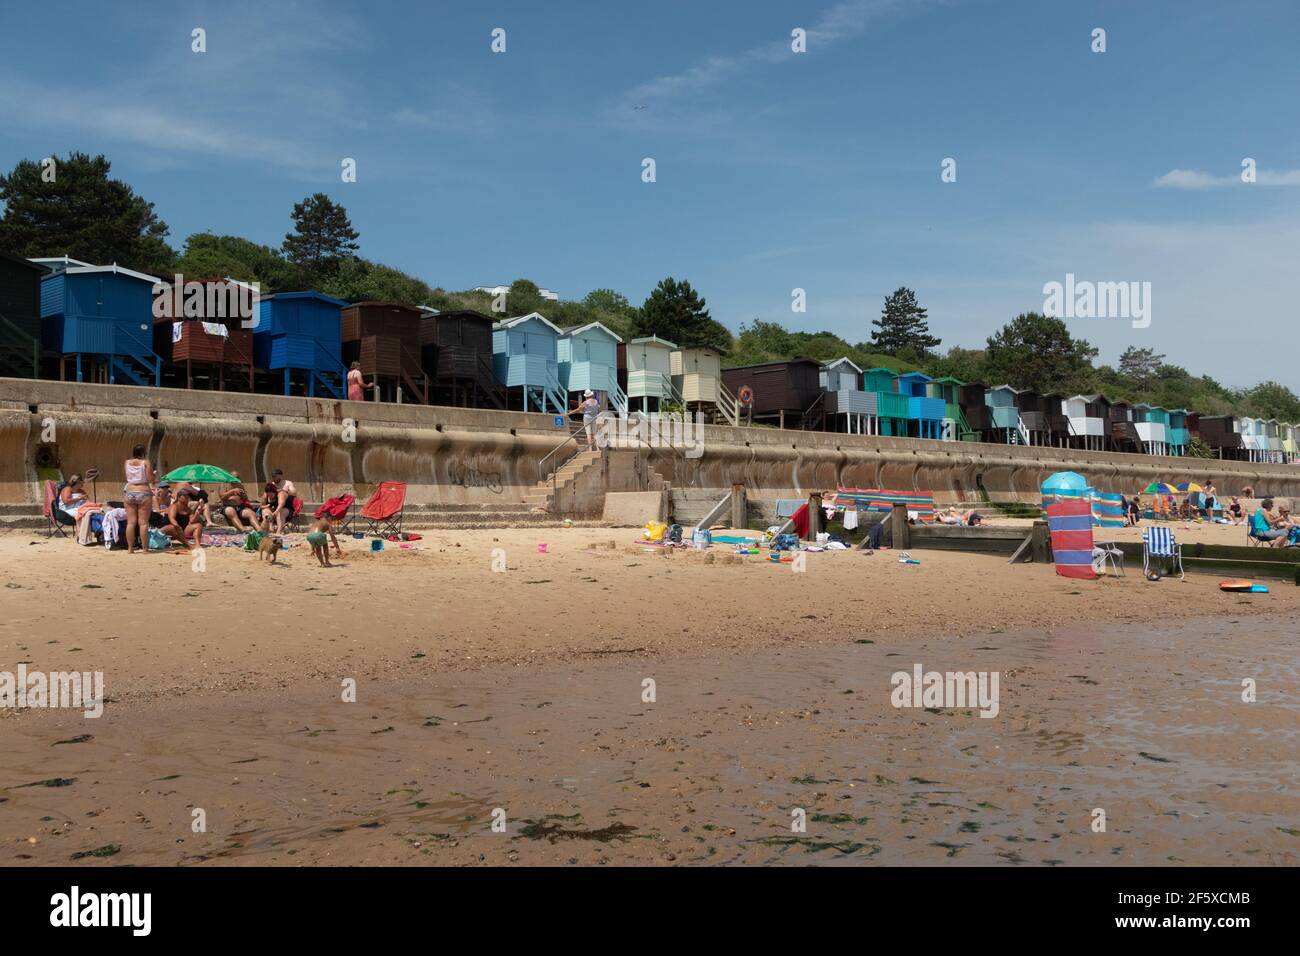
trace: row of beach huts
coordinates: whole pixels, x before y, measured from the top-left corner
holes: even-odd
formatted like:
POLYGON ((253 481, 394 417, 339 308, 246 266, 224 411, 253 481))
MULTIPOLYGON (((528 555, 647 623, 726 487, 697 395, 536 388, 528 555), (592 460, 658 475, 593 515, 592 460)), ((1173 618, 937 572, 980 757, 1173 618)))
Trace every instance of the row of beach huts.
MULTIPOLYGON (((380 400, 534 411, 565 415, 589 388, 608 409, 621 413, 679 408, 728 425, 754 423, 850 433, 1134 452, 1159 456, 1182 456, 1196 434, 1223 458, 1278 463, 1300 463, 1300 425, 1108 400, 1102 395, 1058 395, 876 368, 861 369, 847 357, 828 362, 802 358, 722 369, 722 353, 709 347, 686 348, 653 336, 624 340, 598 322, 563 331, 538 313, 498 320, 471 310, 443 311, 394 302, 347 302, 313 291, 250 297, 257 321, 248 321, 235 309, 213 309, 210 295, 197 310, 186 309, 178 289, 173 310, 158 309, 156 292, 168 283, 122 267, 95 265, 66 257, 25 259, 0 253, 0 374, 105 383, 206 388, 343 398, 347 371, 355 361, 380 400)), ((197 283, 204 289, 251 288, 226 278, 197 283)))

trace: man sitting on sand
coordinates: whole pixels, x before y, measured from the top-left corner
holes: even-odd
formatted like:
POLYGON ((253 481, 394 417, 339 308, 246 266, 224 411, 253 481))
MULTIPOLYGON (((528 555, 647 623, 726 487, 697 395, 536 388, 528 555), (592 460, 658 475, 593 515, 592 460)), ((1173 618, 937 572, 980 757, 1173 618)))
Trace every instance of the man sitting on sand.
POLYGON ((220 496, 220 507, 229 524, 239 532, 246 533, 249 529, 244 526, 245 520, 255 530, 260 531, 261 527, 253 503, 250 499, 238 473, 231 472, 235 480, 220 496))
POLYGON ((1250 536, 1266 543, 1271 547, 1278 547, 1285 544, 1288 534, 1288 529, 1282 526, 1280 516, 1274 512, 1274 500, 1270 498, 1265 498, 1251 519, 1250 536))
POLYGON ((1237 496, 1231 496, 1227 510, 1227 514, 1230 522, 1233 526, 1238 526, 1244 524, 1246 519, 1243 508, 1237 496))

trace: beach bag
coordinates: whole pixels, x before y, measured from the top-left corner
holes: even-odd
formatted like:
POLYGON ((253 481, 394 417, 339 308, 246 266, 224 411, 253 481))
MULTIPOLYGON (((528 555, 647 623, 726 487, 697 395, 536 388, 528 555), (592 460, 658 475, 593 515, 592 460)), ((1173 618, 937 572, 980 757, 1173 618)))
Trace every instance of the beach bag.
POLYGON ((783 533, 776 536, 770 548, 775 551, 788 550, 797 550, 799 547, 799 541, 798 536, 792 533, 783 533))
POLYGON ((662 541, 667 531, 667 524, 659 521, 651 521, 646 523, 643 529, 643 539, 654 542, 662 541))
POLYGON ((666 537, 669 542, 677 544, 682 544, 684 531, 681 525, 677 523, 674 523, 669 526, 666 537))
POLYGON ((156 528, 149 528, 148 537, 149 549, 152 551, 158 551, 167 550, 172 539, 160 530, 156 528))
POLYGON ((248 552, 254 552, 259 550, 261 541, 263 537, 262 533, 255 531, 247 533, 244 542, 244 550, 248 552))

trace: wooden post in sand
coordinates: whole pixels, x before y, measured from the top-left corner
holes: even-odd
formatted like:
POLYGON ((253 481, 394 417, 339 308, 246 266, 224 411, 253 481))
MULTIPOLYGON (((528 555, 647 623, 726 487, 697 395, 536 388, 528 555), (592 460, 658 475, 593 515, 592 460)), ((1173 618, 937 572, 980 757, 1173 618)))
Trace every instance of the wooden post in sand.
POLYGON ((743 529, 747 527, 747 503, 744 484, 733 484, 731 495, 731 528, 736 529, 743 529))
POLYGON ((908 522, 908 514, 906 504, 895 501, 890 516, 890 524, 891 546, 896 549, 910 549, 910 526, 908 522))
POLYGON ((821 529, 822 515, 822 494, 814 493, 809 495, 808 504, 809 515, 807 540, 814 541, 821 529))
POLYGON ((1046 521, 1038 520, 1033 523, 1031 531, 1031 560, 1037 563, 1051 563, 1050 540, 1048 525, 1046 521))

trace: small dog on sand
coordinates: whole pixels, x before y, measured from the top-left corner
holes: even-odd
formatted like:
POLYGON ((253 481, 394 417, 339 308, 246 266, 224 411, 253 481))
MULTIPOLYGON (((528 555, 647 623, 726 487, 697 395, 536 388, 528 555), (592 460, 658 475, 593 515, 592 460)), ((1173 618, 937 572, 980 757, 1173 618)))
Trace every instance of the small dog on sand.
POLYGON ((268 535, 263 536, 259 544, 259 561, 264 560, 269 556, 270 563, 274 565, 277 561, 278 554, 283 544, 283 538, 279 536, 268 535))

